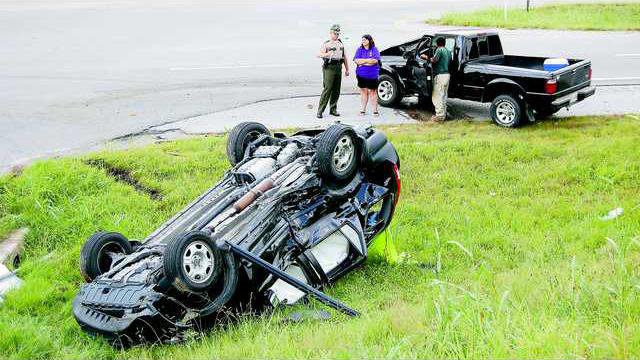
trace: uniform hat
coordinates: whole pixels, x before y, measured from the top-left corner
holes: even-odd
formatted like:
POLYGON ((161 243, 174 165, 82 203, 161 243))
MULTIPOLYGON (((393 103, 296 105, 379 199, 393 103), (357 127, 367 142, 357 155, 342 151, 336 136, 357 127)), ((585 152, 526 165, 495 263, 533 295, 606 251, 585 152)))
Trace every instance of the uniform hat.
POLYGON ((337 33, 340 33, 340 25, 338 24, 333 24, 330 29, 330 31, 337 33))

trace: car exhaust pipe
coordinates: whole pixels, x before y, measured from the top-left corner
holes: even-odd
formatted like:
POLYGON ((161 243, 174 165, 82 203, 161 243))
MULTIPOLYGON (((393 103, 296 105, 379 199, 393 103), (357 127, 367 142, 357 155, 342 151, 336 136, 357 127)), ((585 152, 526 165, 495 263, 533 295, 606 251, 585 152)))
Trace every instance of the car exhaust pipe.
POLYGON ((250 205, 259 197, 265 192, 273 188, 274 186, 274 181, 270 178, 266 178, 257 185, 250 190, 238 200, 233 204, 233 209, 238 213, 242 211, 250 205))

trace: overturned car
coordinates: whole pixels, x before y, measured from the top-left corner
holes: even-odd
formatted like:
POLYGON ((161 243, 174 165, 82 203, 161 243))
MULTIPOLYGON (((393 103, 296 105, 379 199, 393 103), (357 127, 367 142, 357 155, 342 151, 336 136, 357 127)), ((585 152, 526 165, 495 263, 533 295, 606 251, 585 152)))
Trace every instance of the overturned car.
POLYGON ((325 129, 304 130, 289 136, 282 133, 271 134, 261 123, 245 122, 236 126, 229 135, 226 154, 233 166, 218 183, 153 232, 143 242, 131 241, 119 233, 99 232, 90 237, 81 250, 80 268, 87 283, 82 286, 73 303, 73 312, 80 326, 90 334, 106 336, 117 344, 125 346, 142 342, 172 341, 186 329, 200 329, 231 309, 256 309, 283 304, 292 304, 308 296, 349 315, 356 316, 356 311, 320 291, 367 259, 367 245, 390 224, 400 193, 399 159, 395 149, 383 133, 370 127, 353 127, 336 123, 325 129))

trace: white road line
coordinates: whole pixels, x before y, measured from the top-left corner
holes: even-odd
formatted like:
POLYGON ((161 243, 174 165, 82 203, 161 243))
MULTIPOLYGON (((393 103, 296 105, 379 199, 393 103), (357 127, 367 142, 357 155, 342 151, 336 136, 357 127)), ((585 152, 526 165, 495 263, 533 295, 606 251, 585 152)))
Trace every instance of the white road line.
POLYGON ((303 64, 252 64, 248 65, 213 65, 197 67, 173 67, 168 70, 173 71, 179 71, 202 70, 207 70, 230 69, 236 69, 259 68, 275 68, 298 67, 303 66, 303 64))
POLYGON ((616 77, 614 78, 593 78, 592 81, 608 81, 625 80, 640 80, 640 77, 616 77))
POLYGON ((638 54, 616 54, 617 57, 640 57, 640 53, 636 53, 638 54))

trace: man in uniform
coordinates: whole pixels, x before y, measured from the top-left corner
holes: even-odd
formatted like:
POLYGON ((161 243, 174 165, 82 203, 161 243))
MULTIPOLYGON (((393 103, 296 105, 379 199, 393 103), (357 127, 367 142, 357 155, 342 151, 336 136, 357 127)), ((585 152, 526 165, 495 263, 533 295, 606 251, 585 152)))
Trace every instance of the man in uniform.
POLYGON ((349 67, 345 52, 343 42, 339 39, 340 31, 340 26, 336 24, 330 27, 330 39, 323 43, 321 47, 319 57, 323 59, 323 89, 318 108, 317 117, 322 118, 325 109, 328 103, 330 107, 330 114, 334 116, 341 116, 337 111, 337 102, 340 94, 342 77, 341 70, 342 65, 344 65, 345 71, 345 76, 349 76, 349 67))
MULTIPOLYGON (((444 38, 441 37, 436 40, 437 47, 434 56, 430 59, 432 66, 434 76, 432 96, 432 101, 436 111, 435 115, 430 119, 433 121, 444 121, 446 117, 446 104, 450 79, 449 66, 451 59, 451 53, 445 46, 446 43, 444 38)), ((421 55, 422 59, 429 60, 428 55, 421 55)))

